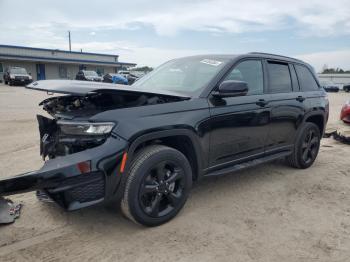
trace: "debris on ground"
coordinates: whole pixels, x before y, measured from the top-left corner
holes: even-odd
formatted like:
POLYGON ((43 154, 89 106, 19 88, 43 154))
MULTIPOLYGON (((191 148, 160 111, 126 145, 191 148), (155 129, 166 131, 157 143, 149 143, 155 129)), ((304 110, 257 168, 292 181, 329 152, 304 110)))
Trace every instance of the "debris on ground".
POLYGON ((342 143, 350 145, 350 128, 344 124, 342 124, 336 129, 330 129, 325 132, 324 137, 324 138, 328 138, 332 137, 336 140, 342 143))
POLYGON ((7 199, 0 197, 0 225, 3 224, 9 224, 14 222, 20 215, 20 211, 22 207, 22 204, 17 204, 13 203, 13 201, 9 199, 7 199))

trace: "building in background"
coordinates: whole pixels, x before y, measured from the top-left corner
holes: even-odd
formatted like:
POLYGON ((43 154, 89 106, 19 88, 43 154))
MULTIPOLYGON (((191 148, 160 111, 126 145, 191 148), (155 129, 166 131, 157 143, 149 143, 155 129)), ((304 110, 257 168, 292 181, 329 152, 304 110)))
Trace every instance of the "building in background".
POLYGON ((338 86, 338 87, 342 89, 344 85, 346 85, 350 84, 350 74, 344 73, 340 74, 318 74, 318 79, 319 77, 320 82, 331 82, 338 86))
POLYGON ((2 75, 7 67, 16 66, 25 68, 32 76, 34 80, 57 79, 74 79, 79 70, 92 70, 101 75, 108 73, 116 73, 120 70, 124 70, 130 67, 136 67, 135 63, 120 62, 118 55, 103 54, 80 52, 70 51, 66 51, 55 49, 49 49, 26 47, 20 46, 0 45, 0 79, 3 79, 2 75))

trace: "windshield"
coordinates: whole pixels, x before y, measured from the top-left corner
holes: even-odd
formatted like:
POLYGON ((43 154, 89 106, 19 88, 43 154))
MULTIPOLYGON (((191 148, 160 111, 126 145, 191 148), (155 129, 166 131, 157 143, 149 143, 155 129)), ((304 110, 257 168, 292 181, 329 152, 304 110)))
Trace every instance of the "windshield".
POLYGON ((96 77, 99 75, 94 71, 84 71, 85 76, 89 76, 96 77))
POLYGON ((137 88, 149 90, 150 91, 163 90, 173 91, 183 93, 192 93, 201 89, 207 85, 224 66, 227 63, 228 59, 208 59, 201 57, 189 57, 169 61, 148 74, 133 84, 137 88))
POLYGON ((26 69, 22 68, 12 68, 11 70, 10 68, 10 73, 15 74, 27 74, 27 73, 26 69))

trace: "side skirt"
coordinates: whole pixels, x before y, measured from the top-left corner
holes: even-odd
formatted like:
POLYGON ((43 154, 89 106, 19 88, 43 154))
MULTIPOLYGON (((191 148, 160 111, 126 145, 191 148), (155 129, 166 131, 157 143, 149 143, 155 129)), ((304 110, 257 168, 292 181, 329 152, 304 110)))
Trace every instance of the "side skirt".
POLYGON ((292 152, 290 151, 285 151, 274 154, 255 159, 251 160, 238 164, 233 165, 222 169, 213 171, 208 173, 204 175, 204 177, 213 176, 218 176, 223 175, 234 172, 244 169, 259 165, 265 163, 289 156, 292 152))

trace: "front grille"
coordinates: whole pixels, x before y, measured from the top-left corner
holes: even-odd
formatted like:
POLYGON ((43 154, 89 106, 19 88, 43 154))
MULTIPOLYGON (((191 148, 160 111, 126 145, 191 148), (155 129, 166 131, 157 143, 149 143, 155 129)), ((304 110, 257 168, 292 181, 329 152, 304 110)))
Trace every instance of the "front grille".
POLYGON ((81 203, 92 201, 100 199, 104 197, 105 190, 105 181, 103 173, 91 173, 89 174, 84 174, 64 180, 60 187, 62 187, 74 184, 75 186, 69 189, 64 192, 65 199, 69 202, 77 201, 81 203), (91 180, 91 183, 88 181, 91 180))
POLYGON ((21 76, 15 76, 15 80, 27 80, 28 78, 29 77, 21 76))
POLYGON ((99 181, 92 184, 88 184, 83 186, 76 187, 72 189, 67 192, 71 199, 77 201, 81 203, 89 202, 91 201, 100 199, 104 197, 104 180, 99 180, 99 181))

